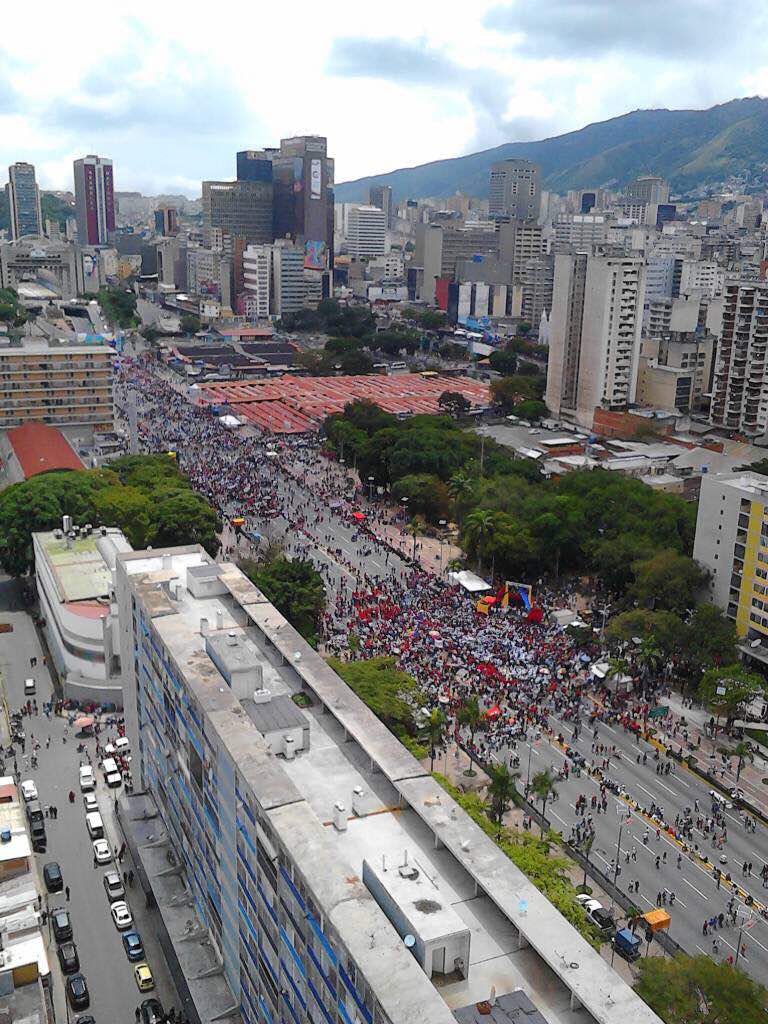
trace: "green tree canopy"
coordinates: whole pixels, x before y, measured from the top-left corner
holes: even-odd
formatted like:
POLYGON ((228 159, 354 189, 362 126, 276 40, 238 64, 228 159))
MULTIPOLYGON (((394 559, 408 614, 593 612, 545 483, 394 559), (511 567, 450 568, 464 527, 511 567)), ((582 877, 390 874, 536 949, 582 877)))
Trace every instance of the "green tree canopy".
POLYGON ((122 287, 109 286, 100 289, 97 294, 97 300, 102 311, 107 320, 115 327, 126 329, 140 326, 140 320, 136 314, 137 298, 132 290, 122 287))
POLYGON ((489 364, 491 369, 505 377, 514 375, 517 371, 517 359, 514 353, 504 350, 496 350, 491 353, 489 359, 489 364))
POLYGON ((763 1024, 768 1006, 768 991, 744 972, 726 962, 717 962, 706 955, 691 957, 681 955, 671 959, 655 956, 641 959, 638 963, 639 976, 636 986, 637 994, 668 1024, 763 1024))
POLYGON ((292 559, 280 555, 264 564, 245 560, 240 567, 245 573, 303 637, 311 643, 316 643, 321 618, 326 602, 325 588, 320 574, 310 560, 292 559))
POLYGON ((455 419, 469 412, 471 404, 461 392, 453 391, 446 391, 438 398, 438 406, 448 414, 455 419))
POLYGON ((412 474, 401 478, 392 485, 392 497, 399 502, 402 497, 408 496, 408 509, 412 514, 421 515, 430 523, 435 524, 442 519, 447 519, 449 515, 451 504, 450 494, 446 485, 439 477, 431 474, 412 474))
POLYGON ((627 592, 627 600, 644 607, 670 610, 681 614, 695 606, 697 594, 706 581, 706 573, 691 559, 686 556, 670 550, 664 550, 656 553, 648 559, 637 562, 632 567, 635 578, 627 592))
POLYGON ((718 717, 723 715, 730 719, 736 718, 755 697, 765 691, 765 681, 761 676, 748 672, 740 663, 727 666, 713 668, 705 672, 698 687, 698 696, 701 702, 711 708, 718 717), (724 690, 723 694, 717 691, 724 690))

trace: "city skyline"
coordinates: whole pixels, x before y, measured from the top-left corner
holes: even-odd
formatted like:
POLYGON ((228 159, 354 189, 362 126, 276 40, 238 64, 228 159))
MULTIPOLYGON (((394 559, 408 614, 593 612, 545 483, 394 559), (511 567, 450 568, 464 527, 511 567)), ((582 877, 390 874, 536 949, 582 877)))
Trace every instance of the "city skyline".
MULTIPOLYGON (((630 6, 595 0, 579 5, 579 17, 563 0, 552 0, 543 12, 526 0, 514 4, 483 0, 461 24, 441 18, 434 0, 412 7, 395 0, 388 21, 345 1, 334 5, 334 17, 308 3, 298 4, 299 30, 286 37, 276 17, 245 13, 237 36, 202 38, 188 10, 171 4, 172 34, 162 33, 149 16, 132 15, 124 2, 90 16, 88 23, 45 2, 40 7, 47 29, 37 47, 20 55, 13 24, 22 14, 8 11, 0 83, 0 161, 7 165, 21 159, 35 164, 42 189, 71 189, 71 162, 85 152, 109 152, 120 170, 120 188, 152 194, 176 192, 199 197, 201 180, 231 178, 231 152, 267 146, 288 135, 323 134, 329 138, 337 161, 337 182, 506 143, 548 137, 639 107, 705 107, 742 95, 768 92, 768 67, 741 32, 720 38, 710 30, 718 8, 709 0, 682 3, 669 10, 654 2, 640 27, 630 6), (250 18, 264 43, 259 77, 238 76, 251 47, 250 18), (264 103, 263 75, 284 81, 277 102, 264 103), (392 110, 401 110, 396 134, 384 129, 392 110), (303 71, 286 87, 286 64, 303 71), (50 99, 50 69, 58 76, 55 98, 50 99), (79 61, 61 60, 77 46, 79 61), (391 26, 404 25, 398 37, 391 26)), ((747 19, 755 36, 766 16, 741 0, 730 11, 747 19)))

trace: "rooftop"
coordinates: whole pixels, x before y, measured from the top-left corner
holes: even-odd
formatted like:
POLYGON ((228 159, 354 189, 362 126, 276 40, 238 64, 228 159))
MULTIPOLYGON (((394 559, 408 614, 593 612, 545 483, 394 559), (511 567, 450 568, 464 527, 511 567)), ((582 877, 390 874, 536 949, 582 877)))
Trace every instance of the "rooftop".
POLYGON ((54 470, 81 470, 85 468, 77 455, 59 430, 49 425, 35 422, 28 422, 7 431, 7 436, 20 465, 25 478, 54 470))
POLYGON ((117 553, 130 552, 132 547, 118 528, 104 528, 106 534, 99 531, 70 541, 68 546, 66 537, 56 535, 62 531, 41 532, 33 534, 36 549, 44 557, 54 582, 60 602, 82 602, 108 598, 112 581, 111 567, 114 566, 117 553))
POLYGON ((572 996, 601 1024, 632 1020, 634 1024, 657 1024, 658 1018, 461 809, 235 566, 221 565, 220 594, 196 599, 183 587, 169 593, 168 579, 185 580, 188 567, 202 565, 208 558, 200 548, 173 549, 171 569, 163 562, 168 551, 134 553, 120 558, 159 635, 211 725, 228 748, 333 928, 353 955, 391 1020, 411 1024, 443 1024, 454 1019, 452 1012, 487 998, 493 988, 502 995, 524 987, 552 1023, 573 1024, 572 996), (443 974, 428 980, 362 882, 364 860, 379 866, 383 855, 394 867, 406 857, 419 868, 424 895, 458 918, 472 936, 468 979, 443 974), (299 714, 311 733, 309 746, 289 761, 270 753, 252 720, 247 700, 241 705, 205 651, 206 640, 238 631, 256 646, 265 689, 288 700, 300 690, 310 697, 311 705, 299 714), (581 967, 578 972, 564 965, 554 943, 581 967), (344 828, 334 824, 334 808, 342 803, 344 828), (201 617, 218 627, 200 635, 201 617))

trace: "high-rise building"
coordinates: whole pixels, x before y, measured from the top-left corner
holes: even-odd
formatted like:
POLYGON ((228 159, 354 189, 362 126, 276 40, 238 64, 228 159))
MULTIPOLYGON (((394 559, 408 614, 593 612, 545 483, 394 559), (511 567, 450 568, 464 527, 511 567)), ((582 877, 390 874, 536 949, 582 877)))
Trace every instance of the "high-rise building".
POLYGON ((172 237, 178 234, 178 217, 177 208, 163 205, 157 208, 155 212, 155 230, 157 234, 163 237, 172 237))
MULTIPOLYGON (((184 934, 205 940, 216 954, 207 956, 229 991, 217 990, 217 1006, 207 998, 205 1020, 228 1015, 249 1024, 273 1021, 378 1024, 449 1024, 476 1018, 476 1002, 492 991, 499 1000, 524 986, 549 1020, 566 1020, 569 1001, 603 1024, 659 1024, 659 1018, 483 831, 234 564, 213 562, 200 545, 116 554, 115 581, 126 729, 131 744, 133 781, 165 842, 140 844, 140 853, 161 913, 191 920, 184 934), (577 973, 556 952, 564 947, 581 968, 577 973), (169 878, 167 854, 171 849, 177 866, 169 878), (503 951, 526 944, 522 958, 503 951)), ((186 960, 195 977, 200 975, 200 957, 186 960)))
POLYGON ((306 305, 307 285, 304 267, 304 250, 286 240, 278 239, 272 247, 272 312, 274 316, 280 317, 288 313, 296 312, 306 305))
POLYGON ((540 170, 539 166, 528 160, 507 160, 492 165, 490 173, 489 190, 489 212, 491 216, 503 216, 521 220, 537 220, 540 212, 541 199, 540 170))
POLYGON ((498 225, 498 247, 500 260, 507 262, 511 265, 511 283, 518 284, 522 282, 526 266, 529 260, 541 257, 545 251, 545 246, 542 229, 536 222, 519 220, 515 219, 498 225))
POLYGON ((350 256, 356 259, 383 255, 386 248, 386 215, 384 210, 378 206, 368 205, 352 206, 349 212, 347 240, 347 249, 350 256))
POLYGON ((17 162, 9 167, 9 180, 6 186, 6 191, 9 209, 10 229, 10 239, 17 240, 25 236, 42 236, 42 220, 39 190, 36 181, 34 165, 23 162, 17 162))
POLYGON ((243 272, 243 287, 249 302, 250 315, 259 319, 269 317, 271 311, 270 306, 271 280, 272 246, 267 245, 260 246, 248 246, 242 254, 243 272))
POLYGON ((278 151, 274 149, 265 150, 249 150, 239 151, 236 156, 237 181, 255 181, 272 183, 273 179, 273 166, 272 161, 273 157, 278 151))
POLYGON ((607 219, 604 215, 595 213, 575 214, 563 213, 557 216, 554 221, 553 226, 555 235, 554 242, 554 251, 567 253, 576 250, 589 250, 593 246, 606 242, 608 227, 607 219))
POLYGON ((747 653, 766 664, 768 660, 768 532, 768 478, 748 471, 732 475, 703 475, 701 482, 693 555, 697 563, 708 571, 711 600, 735 623, 738 635, 748 641, 747 653))
POLYGON ((327 139, 318 135, 281 139, 280 149, 272 155, 275 195, 274 238, 288 238, 298 244, 309 247, 314 269, 319 269, 322 261, 326 267, 332 266, 333 244, 333 199, 334 161, 327 156, 327 139))
POLYGON ((112 160, 93 155, 74 161, 75 204, 78 236, 79 244, 104 245, 108 243, 110 233, 115 231, 115 211, 113 165, 112 160))
POLYGON ((578 253, 555 256, 554 285, 550 326, 550 352, 547 377, 546 403, 553 415, 570 414, 587 427, 592 426, 595 409, 599 407, 615 411, 625 410, 634 401, 642 325, 645 269, 643 259, 634 257, 604 257, 578 253))
POLYGON ((722 332, 718 347, 710 415, 713 424, 752 436, 765 434, 768 430, 768 282, 730 280, 725 283, 722 316, 722 332))
POLYGON ((632 202, 648 205, 652 204, 667 203, 669 196, 669 185, 665 180, 657 176, 648 175, 638 177, 628 184, 624 191, 626 199, 632 202))
POLYGON ((233 239, 240 236, 248 244, 269 244, 272 240, 273 200, 273 185, 264 181, 204 181, 202 185, 203 233, 205 244, 211 246, 214 242, 214 232, 221 232, 223 251, 230 256, 234 248, 233 239))
POLYGON ((385 185, 374 185, 369 188, 369 205, 377 207, 384 211, 386 227, 389 231, 393 227, 394 217, 394 206, 392 196, 392 190, 391 186, 385 185))

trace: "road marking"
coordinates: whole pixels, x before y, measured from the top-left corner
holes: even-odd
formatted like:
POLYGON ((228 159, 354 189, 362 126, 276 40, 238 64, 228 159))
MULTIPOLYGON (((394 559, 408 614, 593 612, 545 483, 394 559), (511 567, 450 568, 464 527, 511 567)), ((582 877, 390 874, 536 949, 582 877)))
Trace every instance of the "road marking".
POLYGON ((645 787, 638 783, 638 788, 644 792, 653 799, 654 803, 657 801, 657 796, 645 788, 645 787))
POLYGON ((657 780, 657 784, 675 797, 677 795, 674 790, 669 787, 659 780, 657 780))
POLYGON ((694 885, 687 878, 683 877, 682 880, 685 884, 687 884, 695 891, 704 899, 706 900, 708 897, 703 893, 694 885))
POLYGON ((552 810, 551 812, 553 816, 554 817, 558 819, 565 827, 569 827, 567 822, 555 812, 552 810))

